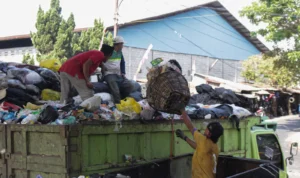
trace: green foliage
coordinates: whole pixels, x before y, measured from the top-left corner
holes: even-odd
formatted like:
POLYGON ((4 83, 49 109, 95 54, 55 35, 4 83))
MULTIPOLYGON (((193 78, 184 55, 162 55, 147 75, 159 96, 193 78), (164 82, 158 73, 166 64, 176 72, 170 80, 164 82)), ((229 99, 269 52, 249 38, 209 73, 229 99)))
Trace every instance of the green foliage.
POLYGON ((290 71, 287 65, 288 64, 284 65, 281 64, 282 62, 280 57, 276 56, 277 57, 262 56, 256 55, 258 56, 252 56, 247 60, 243 62, 243 66, 242 75, 244 77, 249 81, 254 81, 255 83, 277 87, 282 87, 284 88, 294 86, 296 85, 300 78, 300 77, 296 75, 295 76, 293 71, 290 71))
POLYGON ((25 54, 23 57, 22 63, 26 64, 35 65, 34 57, 29 54, 25 54))
MULTIPOLYGON (((262 70, 264 68, 271 71, 268 73, 275 73, 266 75, 265 72, 263 78, 268 80, 270 85, 279 86, 294 86, 299 79, 300 71, 299 72, 300 61, 300 22, 300 0, 259 0, 244 8, 240 13, 241 16, 246 17, 255 25, 262 25, 262 28, 251 34, 255 36, 258 35, 264 36, 266 40, 274 43, 274 50, 267 54, 270 57, 264 57, 264 59, 259 61, 258 70, 262 70), (278 47, 278 42, 288 41, 286 40, 293 41, 293 48, 289 50, 283 50, 278 47), (267 60, 268 66, 264 66, 267 60)), ((249 65, 247 70, 243 71, 244 76, 249 79, 257 78, 257 70, 255 74, 249 69, 249 65)), ((255 62, 254 58, 250 58, 249 61, 255 62)))
MULTIPOLYGON (((85 31, 80 34, 74 31, 76 25, 74 16, 72 13, 67 20, 63 19, 61 14, 62 10, 59 0, 51 0, 50 8, 46 13, 40 6, 37 15, 37 20, 35 25, 37 30, 35 33, 31 33, 31 38, 34 46, 38 52, 37 57, 37 61, 41 61, 45 59, 53 58, 57 58, 63 62, 77 53, 94 49, 99 49, 100 42, 102 38, 103 30, 103 23, 100 19, 94 21, 94 27, 89 29, 85 31)), ((104 43, 108 44, 112 44, 112 34, 108 32, 105 36, 104 43)))

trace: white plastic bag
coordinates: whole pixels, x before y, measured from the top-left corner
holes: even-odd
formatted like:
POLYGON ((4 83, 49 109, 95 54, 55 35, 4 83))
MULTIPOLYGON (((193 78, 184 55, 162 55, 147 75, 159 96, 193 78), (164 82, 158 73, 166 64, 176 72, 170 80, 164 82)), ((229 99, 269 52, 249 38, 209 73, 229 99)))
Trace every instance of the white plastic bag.
POLYGON ((87 110, 94 111, 100 108, 101 102, 101 97, 99 96, 94 96, 92 97, 87 99, 80 104, 80 106, 87 109, 87 110))
POLYGON ((32 124, 36 123, 38 119, 38 115, 31 114, 30 113, 27 117, 22 120, 21 124, 32 124))
POLYGON ((233 109, 233 115, 237 116, 239 119, 246 117, 251 115, 251 112, 244 108, 236 106, 233 104, 231 105, 230 105, 233 109))
POLYGON ((108 93, 103 92, 101 93, 97 93, 93 95, 96 96, 100 96, 102 101, 107 101, 109 106, 109 107, 113 107, 114 105, 113 100, 113 96, 112 95, 108 93))

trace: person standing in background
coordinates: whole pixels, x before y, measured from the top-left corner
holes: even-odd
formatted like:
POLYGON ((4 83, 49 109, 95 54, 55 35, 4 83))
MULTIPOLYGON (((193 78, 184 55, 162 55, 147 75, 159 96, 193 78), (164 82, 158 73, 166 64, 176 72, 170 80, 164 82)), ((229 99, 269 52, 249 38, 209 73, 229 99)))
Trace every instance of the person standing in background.
POLYGON ((103 69, 104 79, 108 85, 110 89, 114 99, 115 104, 120 104, 120 100, 125 97, 130 96, 129 95, 133 89, 133 84, 126 78, 125 65, 125 61, 122 53, 122 49, 124 44, 124 40, 122 37, 118 36, 116 37, 115 37, 113 41, 114 45, 114 50, 112 55, 108 60, 107 62, 103 64, 103 69))

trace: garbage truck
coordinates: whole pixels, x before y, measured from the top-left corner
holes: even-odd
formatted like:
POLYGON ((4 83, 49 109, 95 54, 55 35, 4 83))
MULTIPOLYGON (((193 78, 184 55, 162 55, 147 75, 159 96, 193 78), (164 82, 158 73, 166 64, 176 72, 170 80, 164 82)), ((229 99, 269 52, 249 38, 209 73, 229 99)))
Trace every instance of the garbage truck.
MULTIPOLYGON (((83 175, 93 177, 111 177, 120 174, 133 178, 182 178, 191 177, 191 161, 193 150, 183 141, 175 136, 174 131, 179 128, 191 137, 189 131, 181 120, 171 120, 139 121, 131 120, 117 123, 113 122, 101 122, 62 126, 54 125, 0 125, 0 177, 19 178, 71 178, 83 175)), ((287 162, 292 163, 298 146, 295 142, 291 147, 291 157, 285 159, 280 143, 275 132, 277 124, 263 122, 260 117, 250 117, 240 120, 239 130, 228 120, 217 120, 224 126, 224 134, 219 141, 220 156, 218 162, 217 177, 250 177, 254 174, 264 177, 273 176, 281 178, 287 177, 287 162)), ((205 128, 205 122, 210 122, 215 120, 193 120, 194 125, 203 132, 205 128)))

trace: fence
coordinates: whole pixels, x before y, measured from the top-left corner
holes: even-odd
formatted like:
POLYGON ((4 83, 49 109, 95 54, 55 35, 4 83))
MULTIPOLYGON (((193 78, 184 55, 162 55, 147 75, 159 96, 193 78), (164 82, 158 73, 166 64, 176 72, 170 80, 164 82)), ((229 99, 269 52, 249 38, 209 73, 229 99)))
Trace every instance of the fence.
MULTIPOLYGON (((236 60, 232 60, 216 59, 208 57, 187 54, 173 53, 152 50, 149 54, 148 59, 144 64, 139 72, 137 76, 138 79, 145 79, 147 72, 147 67, 149 68, 151 67, 150 60, 160 57, 164 59, 164 60, 175 59, 179 62, 182 68, 184 74, 188 81, 191 81, 193 73, 199 73, 203 74, 217 77, 225 79, 232 81, 236 81, 238 82, 243 80, 240 74, 241 72, 241 61, 236 60)), ((140 61, 145 53, 146 49, 137 48, 129 47, 123 47, 123 53, 126 63, 126 72, 128 78, 132 79, 135 74, 138 67, 140 61)))

